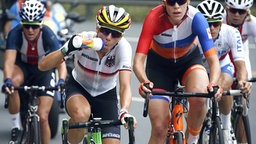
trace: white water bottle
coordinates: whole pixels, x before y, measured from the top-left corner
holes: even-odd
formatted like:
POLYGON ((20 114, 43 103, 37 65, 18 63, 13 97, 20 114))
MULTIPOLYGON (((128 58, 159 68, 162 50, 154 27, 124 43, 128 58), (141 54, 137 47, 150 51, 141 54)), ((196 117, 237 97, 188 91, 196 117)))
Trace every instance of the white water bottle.
POLYGON ((93 38, 89 40, 86 39, 85 41, 81 36, 76 36, 74 37, 72 42, 74 47, 77 48, 90 48, 97 51, 102 50, 104 47, 104 43, 103 39, 99 38, 93 38))

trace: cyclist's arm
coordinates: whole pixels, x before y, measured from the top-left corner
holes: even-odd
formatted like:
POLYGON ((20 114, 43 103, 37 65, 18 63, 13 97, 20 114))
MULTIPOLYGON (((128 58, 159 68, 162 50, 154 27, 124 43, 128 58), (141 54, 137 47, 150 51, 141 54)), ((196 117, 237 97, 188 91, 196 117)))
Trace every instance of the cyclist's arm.
POLYGON ((61 49, 60 49, 58 50, 57 50, 53 52, 52 52, 47 55, 41 60, 39 61, 38 66, 39 70, 44 71, 50 70, 50 69, 58 67, 60 64, 64 62, 63 57, 64 59, 64 56, 62 52, 61 53, 61 49))
POLYGON ((136 53, 134 57, 133 68, 135 74, 137 78, 140 82, 141 83, 149 81, 146 74, 145 69, 145 65, 144 67, 145 60, 147 55, 143 53, 136 53))
POLYGON ((210 55, 212 56, 207 56, 206 59, 208 63, 210 72, 210 82, 216 83, 216 85, 220 76, 221 71, 220 68, 218 57, 217 55, 210 55))
POLYGON ((231 51, 234 64, 236 68, 236 76, 238 79, 238 81, 247 81, 248 75, 246 68, 245 61, 245 54, 246 56, 242 42, 242 39, 240 33, 237 29, 232 27, 227 27, 229 28, 227 32, 228 42, 231 48, 231 51))
POLYGON ((16 57, 17 51, 13 49, 9 49, 11 50, 6 50, 5 53, 4 68, 4 79, 8 78, 12 78, 12 76, 14 68, 16 57))
POLYGON ((67 63, 63 62, 57 66, 58 73, 59 77, 59 79, 61 79, 65 80, 67 75, 67 71, 66 64, 67 63))
POLYGON ((5 24, 4 29, 4 37, 7 37, 9 31, 10 31, 12 24, 12 22, 11 21, 7 21, 5 24))
POLYGON ((119 78, 120 92, 119 90, 120 98, 120 103, 121 109, 126 109, 128 111, 130 106, 132 97, 131 86, 130 81, 131 83, 131 71, 127 70, 121 70, 119 73, 119 78))
POLYGON ((236 69, 236 76, 239 81, 246 81, 248 77, 248 75, 245 64, 245 61, 241 60, 236 61, 234 62, 236 69))
POLYGON ((217 83, 221 72, 220 67, 219 61, 216 49, 213 42, 210 31, 209 26, 206 20, 202 14, 198 12, 193 20, 192 29, 194 34, 195 33, 198 37, 199 41, 202 47, 203 52, 209 66, 210 74, 210 82, 217 83), (201 23, 200 24, 200 25, 197 24, 201 23))
POLYGON ((156 10, 151 10, 149 14, 146 17, 144 21, 141 33, 139 39, 136 51, 133 62, 133 69, 137 78, 138 79, 140 83, 149 82, 148 78, 145 71, 145 62, 148 52, 150 48, 151 43, 155 34, 157 33, 159 34, 158 30, 162 31, 159 28, 160 20, 157 18, 159 18, 159 14, 158 10, 154 9, 156 10), (155 22, 152 22, 153 21, 155 22))

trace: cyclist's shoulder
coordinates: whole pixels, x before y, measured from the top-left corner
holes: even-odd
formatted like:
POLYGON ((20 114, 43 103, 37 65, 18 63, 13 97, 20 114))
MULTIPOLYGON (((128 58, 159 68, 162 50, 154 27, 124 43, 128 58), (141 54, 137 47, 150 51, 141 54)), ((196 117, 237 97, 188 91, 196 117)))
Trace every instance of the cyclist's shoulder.
MULTIPOLYGON (((197 31, 206 30, 204 29, 208 28, 208 24, 205 18, 202 14, 202 13, 199 12, 199 10, 192 6, 189 6, 189 8, 187 14, 187 22, 190 21, 191 21, 192 25, 192 27, 191 25, 192 30, 199 30, 197 31)), ((182 21, 185 22, 185 21, 186 20, 182 21)))
MULTIPOLYGON (((221 25, 221 27, 220 34, 225 35, 231 35, 235 36, 233 35, 240 37, 240 32, 238 31, 239 30, 234 27, 229 25, 228 25, 224 23, 221 25)), ((225 37, 227 39, 230 37, 225 37)))
POLYGON ((249 30, 256 31, 255 29, 256 21, 256 17, 252 15, 251 15, 247 16, 247 18, 245 20, 243 25, 246 26, 247 26, 248 31, 249 30))
POLYGON ((44 24, 42 24, 42 26, 41 31, 46 34, 53 34, 53 32, 50 27, 44 24))
POLYGON ((131 55, 132 49, 131 44, 129 42, 125 37, 122 37, 120 41, 117 43, 116 48, 116 53, 119 53, 121 55, 127 55, 127 57, 130 53, 131 55))
POLYGON ((206 20, 205 19, 205 18, 199 11, 199 10, 194 7, 190 5, 188 7, 187 15, 190 19, 195 20, 198 22, 206 20))
POLYGON ((48 42, 46 43, 50 42, 59 43, 59 42, 56 35, 51 28, 46 25, 43 24, 41 29, 43 41, 44 40, 48 42))
POLYGON ((21 35, 23 30, 22 31, 22 26, 19 24, 20 25, 16 25, 14 28, 10 30, 8 34, 7 39, 12 39, 12 40, 17 38, 21 38, 20 39, 22 38, 18 36, 21 35))
POLYGON ((116 44, 120 47, 131 48, 131 45, 129 41, 124 37, 120 38, 122 39, 116 44))
POLYGON ((152 21, 153 20, 157 20, 164 16, 166 13, 166 12, 163 5, 159 5, 151 9, 148 13, 146 17, 146 20, 152 21))

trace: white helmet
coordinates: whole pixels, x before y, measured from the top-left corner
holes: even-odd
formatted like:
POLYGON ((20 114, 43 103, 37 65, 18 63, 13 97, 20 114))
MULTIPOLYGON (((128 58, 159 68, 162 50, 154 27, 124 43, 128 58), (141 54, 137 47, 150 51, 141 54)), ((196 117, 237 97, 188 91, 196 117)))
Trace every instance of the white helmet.
POLYGON ((40 1, 34 0, 28 0, 24 2, 20 10, 20 17, 22 22, 32 22, 41 23, 46 11, 45 7, 44 6, 40 1))
POLYGON ((207 20, 209 23, 209 21, 214 22, 222 22, 224 13, 224 8, 221 3, 218 2, 214 0, 206 0, 202 2, 197 5, 197 8, 203 15, 207 20))
POLYGON ((225 2, 229 7, 239 9, 250 9, 253 4, 253 0, 225 0, 225 2))

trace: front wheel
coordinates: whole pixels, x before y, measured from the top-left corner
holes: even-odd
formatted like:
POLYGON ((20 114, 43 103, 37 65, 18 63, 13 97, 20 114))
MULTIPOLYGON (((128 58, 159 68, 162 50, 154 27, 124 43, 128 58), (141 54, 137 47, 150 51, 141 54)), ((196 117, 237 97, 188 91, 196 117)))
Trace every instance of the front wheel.
POLYGON ((183 144, 183 136, 182 132, 178 131, 176 131, 171 135, 169 137, 169 134, 166 138, 166 140, 165 144, 183 144))
POLYGON ((174 133, 174 143, 177 144, 182 144, 183 142, 183 134, 179 131, 178 131, 174 133))
POLYGON ((58 130, 59 116, 59 104, 57 96, 57 92, 55 92, 53 103, 50 111, 48 119, 51 132, 51 138, 54 138, 57 134, 58 130))
POLYGON ((223 131, 221 127, 221 122, 220 117, 216 117, 215 122, 213 123, 210 131, 210 135, 209 144, 216 144, 217 140, 219 143, 217 144, 224 144, 224 136, 223 131))
POLYGON ((206 120, 204 122, 201 130, 199 136, 198 144, 208 144, 209 142, 210 125, 209 124, 210 122, 206 120))
POLYGON ((38 116, 35 116, 31 117, 31 120, 29 124, 29 137, 28 141, 29 139, 29 144, 40 144, 40 131, 39 118, 38 116))
POLYGON ((248 115, 244 116, 243 115, 235 114, 234 117, 233 126, 234 132, 238 142, 251 144, 252 143, 251 140, 251 135, 250 128, 249 119, 248 115))
POLYGON ((62 138, 62 144, 68 144, 67 134, 68 132, 68 120, 67 119, 63 119, 62 122, 61 134, 62 138))

